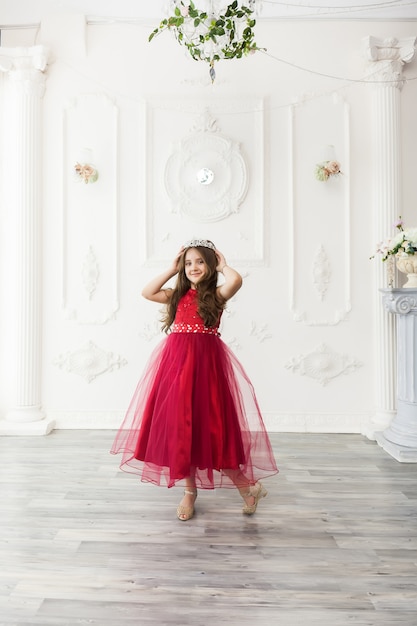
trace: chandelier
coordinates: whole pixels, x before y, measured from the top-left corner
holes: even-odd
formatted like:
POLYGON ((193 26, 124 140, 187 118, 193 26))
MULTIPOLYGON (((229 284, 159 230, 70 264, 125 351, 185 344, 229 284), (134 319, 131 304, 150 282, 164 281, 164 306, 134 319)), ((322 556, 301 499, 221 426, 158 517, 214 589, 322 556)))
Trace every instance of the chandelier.
POLYGON ((235 0, 229 4, 217 0, 200 0, 200 5, 205 5, 203 9, 197 8, 192 0, 171 0, 169 14, 149 36, 149 41, 166 29, 173 32, 179 44, 186 47, 190 55, 194 60, 208 62, 210 77, 213 83, 216 77, 214 66, 215 62, 224 59, 241 58, 260 49, 254 40, 254 27, 257 22, 253 19, 255 0, 248 0, 247 6, 235 0))

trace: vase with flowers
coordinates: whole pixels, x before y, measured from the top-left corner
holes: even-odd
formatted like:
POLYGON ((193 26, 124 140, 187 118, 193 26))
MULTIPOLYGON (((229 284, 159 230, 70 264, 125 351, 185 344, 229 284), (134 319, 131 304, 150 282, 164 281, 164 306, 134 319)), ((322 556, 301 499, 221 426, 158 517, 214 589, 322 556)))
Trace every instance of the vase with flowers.
POLYGON ((93 165, 86 163, 81 163, 77 162, 74 167, 75 174, 77 180, 82 181, 86 184, 90 184, 95 183, 98 179, 98 172, 93 165))
POLYGON ((407 275, 407 282, 402 286, 408 288, 417 288, 417 228, 404 228, 404 223, 400 216, 394 225, 398 232, 392 237, 378 244, 376 254, 381 255, 382 261, 386 261, 391 257, 395 257, 396 263, 398 270, 407 275))
POLYGON ((334 160, 332 161, 327 160, 323 162, 316 165, 315 174, 316 179, 322 182, 326 181, 331 177, 337 177, 342 174, 341 169, 340 163, 334 160))

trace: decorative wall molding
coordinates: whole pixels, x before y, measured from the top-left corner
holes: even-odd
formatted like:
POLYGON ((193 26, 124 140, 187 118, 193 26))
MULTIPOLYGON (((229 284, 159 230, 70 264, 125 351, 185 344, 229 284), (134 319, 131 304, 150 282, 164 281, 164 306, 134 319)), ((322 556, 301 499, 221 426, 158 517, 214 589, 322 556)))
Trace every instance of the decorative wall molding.
POLYGON ((251 321, 251 326, 250 335, 255 337, 259 343, 263 343, 266 340, 272 338, 272 334, 268 333, 268 323, 260 324, 254 321, 251 321))
POLYGON ((99 267, 96 256, 91 245, 84 259, 82 273, 84 286, 88 294, 90 301, 93 296, 97 286, 100 274, 99 267))
POLYGON ((63 249, 62 272, 62 304, 65 317, 81 324, 103 324, 114 319, 119 308, 119 251, 118 154, 118 109, 115 103, 104 94, 85 94, 72 99, 63 110, 63 176, 62 227, 63 249), (74 165, 78 162, 94 162, 101 174, 94 185, 79 184, 74 175, 74 165))
POLYGON ((329 259, 323 245, 320 245, 313 259, 313 264, 312 268, 313 274, 313 280, 317 293, 319 294, 320 300, 323 300, 328 288, 331 276, 331 267, 329 259))
POLYGON ((7 73, 10 80, 16 92, 22 96, 26 95, 38 98, 42 98, 45 92, 46 80, 46 71, 48 63, 49 52, 48 48, 42 45, 35 45, 37 46, 11 48, 1 47, 0 66, 0 72, 7 73))
POLYGON ((242 346, 239 343, 236 337, 225 338, 222 334, 222 336, 223 340, 231 350, 235 351, 240 350, 242 346))
POLYGON ((127 361, 119 355, 106 351, 98 347, 94 342, 90 341, 82 347, 74 351, 61 354, 54 360, 54 365, 67 372, 76 374, 82 377, 89 383, 96 379, 100 375, 111 372, 127 364, 127 361))
POLYGON ((412 61, 415 53, 416 37, 408 37, 403 39, 399 39, 392 37, 382 39, 374 36, 367 36, 362 41, 363 49, 365 58, 369 61, 368 66, 368 79, 374 81, 379 81, 379 86, 385 82, 387 86, 402 89, 406 79, 403 74, 403 65, 412 61))
POLYGON ((290 175, 290 307, 294 320, 309 326, 334 326, 345 320, 351 309, 351 246, 349 164, 350 159, 349 142, 350 129, 349 116, 349 105, 338 95, 329 96, 324 95, 320 98, 300 100, 290 111, 290 150, 289 161, 292 165, 290 175), (324 183, 317 181, 314 175, 315 164, 327 160, 336 160, 341 163, 343 175, 324 183), (322 241, 318 250, 311 236, 318 221, 323 225, 321 235, 322 241), (314 212, 309 209, 316 206, 314 212))
POLYGON ((201 230, 203 226, 204 237, 214 240, 220 247, 225 240, 228 245, 228 259, 236 265, 265 266, 267 253, 265 238, 265 228, 268 216, 264 198, 265 188, 264 157, 264 100, 250 95, 246 98, 171 98, 167 96, 148 99, 143 102, 143 134, 146 139, 143 154, 143 165, 146 169, 141 174, 144 179, 143 202, 145 207, 144 244, 145 266, 164 266, 177 251, 179 243, 187 239, 202 237, 201 230), (238 113, 245 107, 245 124, 243 128, 238 113), (170 128, 171 144, 166 141, 166 128, 170 128), (227 127, 227 137, 220 130, 227 127))
POLYGON ((321 384, 326 385, 335 378, 343 374, 347 374, 351 373, 360 367, 363 364, 353 357, 333 351, 323 343, 314 350, 306 354, 302 354, 292 358, 284 367, 291 370, 295 373, 312 378, 321 384))
POLYGON ((199 115, 196 118, 190 129, 190 133, 215 133, 220 132, 220 127, 216 118, 213 116, 208 108, 205 108, 203 112, 199 115))
POLYGON ((200 223, 221 221, 233 213, 237 213, 246 193, 248 183, 247 170, 239 142, 219 134, 219 124, 207 108, 193 125, 189 134, 177 142, 166 164, 165 173, 165 187, 171 202, 172 211, 187 217, 200 223), (209 175, 199 179, 199 173, 203 170, 209 175))
POLYGON ((152 322, 146 322, 143 326, 141 333, 140 331, 138 336, 150 343, 156 337, 161 335, 161 324, 157 319, 152 322))
POLYGON ((309 319, 306 312, 293 311, 293 319, 297 322, 301 322, 308 326, 312 327, 319 326, 336 326, 341 322, 346 320, 350 310, 342 309, 333 311, 333 318, 309 319))

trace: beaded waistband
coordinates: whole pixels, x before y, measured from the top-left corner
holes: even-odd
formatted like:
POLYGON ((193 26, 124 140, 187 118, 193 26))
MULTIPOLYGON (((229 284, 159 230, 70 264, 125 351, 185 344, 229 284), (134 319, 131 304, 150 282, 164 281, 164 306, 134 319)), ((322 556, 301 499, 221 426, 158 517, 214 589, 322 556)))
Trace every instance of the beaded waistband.
POLYGON ((190 324, 183 322, 178 323, 174 323, 171 327, 171 333, 195 333, 215 335, 221 336, 218 330, 216 327, 207 327, 202 324, 197 323, 195 324, 190 324))

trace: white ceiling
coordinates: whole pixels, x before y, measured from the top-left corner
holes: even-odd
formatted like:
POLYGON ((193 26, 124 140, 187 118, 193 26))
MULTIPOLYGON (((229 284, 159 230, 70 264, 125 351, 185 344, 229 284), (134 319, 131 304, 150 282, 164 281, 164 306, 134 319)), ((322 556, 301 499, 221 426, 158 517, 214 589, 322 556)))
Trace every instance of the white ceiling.
MULTIPOLYGON (((16 25, 38 24, 44 15, 51 14, 82 13, 92 20, 99 18, 138 19, 152 19, 157 21, 162 19, 168 0, 0 0, 0 28, 16 25)), ((260 6, 258 18, 305 19, 417 20, 417 0, 287 0, 287 2, 276 0, 256 0, 260 6)), ((199 8, 199 0, 194 0, 195 4, 199 8)), ((208 0, 200 0, 200 4, 208 0)))

